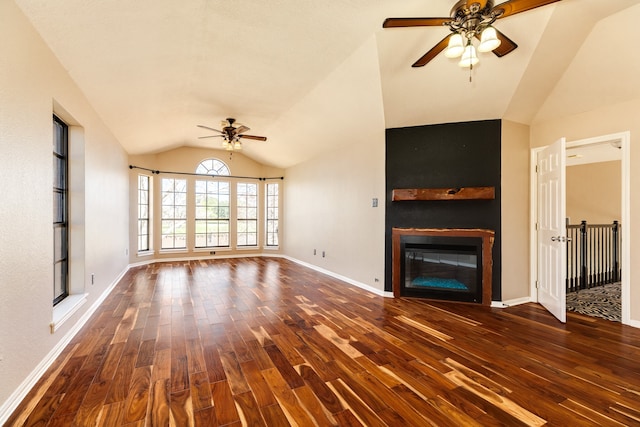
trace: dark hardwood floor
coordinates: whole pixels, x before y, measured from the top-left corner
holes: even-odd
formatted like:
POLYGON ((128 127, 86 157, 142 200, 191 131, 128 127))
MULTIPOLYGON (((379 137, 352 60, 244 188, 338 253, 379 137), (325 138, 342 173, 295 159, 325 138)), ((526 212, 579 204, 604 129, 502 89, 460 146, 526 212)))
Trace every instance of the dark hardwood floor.
POLYGON ((640 330, 604 320, 568 313, 568 324, 560 324, 535 303, 503 309, 408 299, 385 299, 286 260, 266 258, 239 259, 166 263, 132 269, 11 416, 7 425, 78 426, 241 426, 360 426, 527 426, 640 425, 640 330))

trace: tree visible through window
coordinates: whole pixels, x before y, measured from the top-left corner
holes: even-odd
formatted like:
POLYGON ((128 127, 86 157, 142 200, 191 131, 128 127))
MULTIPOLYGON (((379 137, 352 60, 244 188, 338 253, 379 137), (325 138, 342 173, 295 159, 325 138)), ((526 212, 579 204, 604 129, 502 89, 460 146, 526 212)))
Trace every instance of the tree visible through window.
POLYGON ((187 181, 184 179, 162 178, 162 209, 161 232, 161 249, 179 249, 186 248, 186 242, 187 216, 186 212, 187 196, 187 181))
POLYGON ((197 180, 195 192, 195 207, 196 211, 195 220, 195 245, 198 248, 213 247, 226 247, 230 246, 229 239, 230 203, 229 182, 225 181, 209 180, 197 180))
MULTIPOLYGON (((196 180, 195 199, 195 248, 219 247, 230 247, 230 182, 212 178, 210 179, 196 180)), ((206 159, 200 163, 196 169, 196 173, 218 176, 230 176, 230 170, 225 163, 217 159, 206 159)))
POLYGON ((258 212, 258 186, 254 183, 237 183, 237 246, 256 246, 258 234, 257 230, 258 212))
POLYGON ((68 296, 68 213, 68 126, 54 115, 53 120, 53 233, 54 249, 53 266, 54 272, 53 295, 53 305, 57 304, 68 296))

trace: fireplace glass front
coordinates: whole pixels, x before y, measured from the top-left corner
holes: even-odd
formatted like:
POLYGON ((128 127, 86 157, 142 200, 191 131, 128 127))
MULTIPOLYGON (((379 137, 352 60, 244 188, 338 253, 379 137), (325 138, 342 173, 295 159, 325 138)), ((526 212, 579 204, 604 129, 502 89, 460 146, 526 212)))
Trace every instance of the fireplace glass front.
POLYGON ((425 236, 402 236, 401 243, 401 295, 464 302, 482 303, 482 239, 473 237, 425 236))

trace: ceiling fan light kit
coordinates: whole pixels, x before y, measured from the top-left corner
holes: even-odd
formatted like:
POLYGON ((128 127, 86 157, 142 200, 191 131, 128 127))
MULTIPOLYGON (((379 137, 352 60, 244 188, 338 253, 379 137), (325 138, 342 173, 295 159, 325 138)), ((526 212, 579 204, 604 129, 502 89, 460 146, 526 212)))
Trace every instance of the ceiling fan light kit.
POLYGON ((449 18, 439 17, 417 18, 387 18, 383 24, 383 28, 413 27, 420 26, 448 26, 451 32, 411 66, 416 67, 424 66, 442 51, 447 58, 461 58, 457 65, 472 69, 479 61, 476 52, 493 52, 496 56, 501 57, 511 52, 517 48, 517 44, 494 27, 493 23, 499 19, 556 2, 561 0, 510 0, 494 6, 494 0, 458 0, 451 10, 449 18), (473 44, 472 39, 479 39, 477 50, 473 44))
POLYGON ((237 124, 235 118, 228 118, 225 120, 221 121, 221 130, 202 125, 197 125, 198 127, 219 133, 219 134, 199 137, 199 139, 220 137, 223 138, 222 143, 222 147, 227 151, 238 151, 242 149, 242 144, 241 139, 248 139, 260 141, 265 141, 268 139, 262 136, 248 135, 244 133, 251 128, 241 124, 237 124), (237 126, 233 126, 235 122, 237 126))
POLYGON ((479 59, 476 54, 476 50, 474 46, 469 42, 465 48, 464 52, 462 55, 461 59, 458 64, 461 67, 466 67, 471 68, 479 62, 479 59))

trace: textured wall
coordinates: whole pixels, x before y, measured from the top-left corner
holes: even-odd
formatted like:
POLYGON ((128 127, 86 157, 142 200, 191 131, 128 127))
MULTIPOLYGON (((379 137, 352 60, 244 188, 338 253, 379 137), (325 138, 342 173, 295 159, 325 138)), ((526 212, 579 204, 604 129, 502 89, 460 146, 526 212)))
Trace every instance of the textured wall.
POLYGON ((501 120, 486 121, 459 123, 391 129, 386 130, 386 252, 385 289, 391 290, 391 231, 392 227, 417 228, 477 228, 490 229, 496 232, 493 254, 492 300, 501 300, 501 214, 500 210, 501 190, 500 176, 501 160, 501 120), (444 188, 494 186, 496 195, 495 200, 418 201, 391 202, 392 189, 411 188, 444 188))
POLYGON ((128 175, 126 154, 70 77, 12 1, 0 1, 0 150, 0 175, 3 184, 0 219, 0 357, 0 421, 11 396, 61 342, 78 320, 126 268, 128 243, 128 175), (52 335, 49 327, 53 319, 52 160, 52 115, 54 111, 73 126, 69 139, 80 158, 74 158, 71 166, 72 216, 72 289, 87 296, 87 302, 52 335), (90 284, 90 273, 95 273, 95 285, 90 284))

